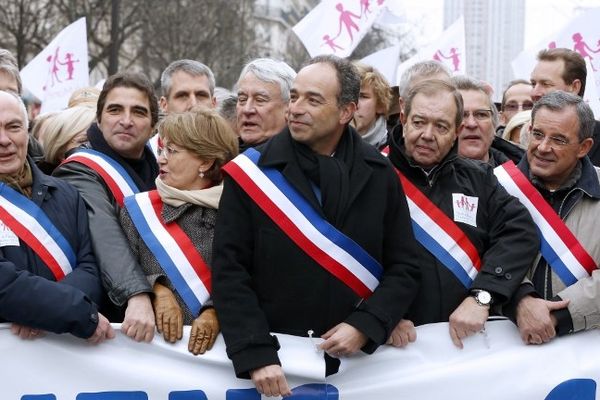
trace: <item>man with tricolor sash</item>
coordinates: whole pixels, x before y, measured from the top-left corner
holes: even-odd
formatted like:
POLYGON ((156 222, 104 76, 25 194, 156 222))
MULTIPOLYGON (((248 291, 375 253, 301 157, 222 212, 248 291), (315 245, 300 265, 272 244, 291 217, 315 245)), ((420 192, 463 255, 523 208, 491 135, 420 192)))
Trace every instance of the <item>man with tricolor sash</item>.
POLYGON ((458 90, 450 83, 439 80, 427 80, 412 87, 405 102, 402 124, 397 126, 392 134, 389 158, 396 168, 406 194, 415 235, 421 246, 419 261, 422 279, 419 291, 405 318, 396 328, 391 339, 392 344, 402 346, 415 339, 414 325, 449 321, 449 333, 455 345, 461 348, 463 339, 483 330, 492 306, 496 307, 507 302, 519 286, 535 256, 539 243, 532 220, 525 208, 498 184, 488 163, 458 157, 457 136, 463 128, 463 99, 458 90))
POLYGON ((600 327, 600 274, 597 269, 600 258, 600 225, 597 220, 600 210, 600 171, 591 162, 587 155, 593 144, 594 116, 590 108, 580 96, 562 91, 553 91, 537 100, 532 111, 531 139, 526 156, 518 165, 506 164, 496 168, 495 173, 508 192, 517 197, 529 210, 537 226, 541 240, 541 247, 524 284, 519 288, 509 309, 515 316, 523 340, 530 344, 539 344, 550 341, 554 337, 578 331, 600 327))
POLYGON ((394 327, 407 310, 417 290, 419 278, 416 249, 405 199, 395 173, 385 158, 373 147, 365 143, 349 124, 355 111, 360 89, 360 74, 349 61, 333 56, 321 56, 313 59, 299 72, 292 86, 287 118, 289 127, 255 149, 249 149, 225 166, 226 176, 215 233, 213 269, 213 297, 228 352, 238 377, 251 378, 259 392, 268 396, 291 395, 277 351, 280 345, 271 332, 307 336, 311 334, 326 339, 318 347, 326 353, 327 374, 335 372, 339 364, 338 358, 352 355, 360 350, 370 353, 387 341, 394 327))
POLYGON ((11 331, 25 339, 35 338, 45 331, 60 333, 69 333, 96 343, 115 336, 108 321, 98 310, 103 294, 98 269, 91 245, 87 216, 83 202, 76 189, 60 180, 44 175, 27 155, 28 139, 28 122, 25 106, 17 94, 0 90, 0 322, 12 322, 11 331))
POLYGON ((137 341, 150 341, 154 335, 155 321, 149 294, 152 290, 140 266, 133 255, 117 218, 125 197, 140 192, 155 189, 155 179, 158 174, 158 164, 150 148, 146 144, 158 119, 158 102, 152 85, 144 75, 125 72, 108 77, 99 96, 97 108, 97 120, 88 131, 88 143, 75 151, 53 172, 54 176, 64 179, 76 187, 84 199, 89 215, 92 244, 97 257, 104 286, 111 303, 120 308, 110 317, 113 322, 123 321, 121 327, 123 332, 137 341))

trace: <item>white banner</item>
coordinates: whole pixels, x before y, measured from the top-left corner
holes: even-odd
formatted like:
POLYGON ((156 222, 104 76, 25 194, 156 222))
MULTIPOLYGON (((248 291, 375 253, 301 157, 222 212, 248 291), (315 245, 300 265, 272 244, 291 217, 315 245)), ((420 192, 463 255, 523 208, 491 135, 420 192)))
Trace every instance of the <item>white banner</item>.
POLYGON ((418 50, 416 54, 398 66, 397 75, 398 81, 401 77, 403 72, 410 67, 418 62, 428 60, 436 60, 446 65, 453 74, 466 74, 466 55, 465 36, 464 19, 462 16, 450 26, 435 40, 430 45, 418 50))
POLYGON ((371 66, 378 70, 387 80, 391 86, 395 84, 396 80, 396 74, 399 63, 399 58, 401 49, 399 45, 386 48, 371 54, 360 60, 361 62, 371 66))
MULTIPOLYGON (((323 359, 310 339, 277 334, 282 347, 279 354, 293 394, 289 399, 337 399, 350 400, 379 399, 480 399, 493 400, 518 399, 539 400, 600 399, 596 392, 596 383, 600 378, 600 351, 598 331, 590 331, 556 339, 542 346, 527 346, 523 344, 514 325, 507 321, 493 321, 486 324, 486 335, 480 334, 465 340, 463 351, 452 345, 445 322, 417 328, 417 342, 402 350, 383 345, 374 355, 362 355, 343 359, 340 372, 325 379, 323 359)), ((114 340, 95 346, 68 335, 51 335, 32 341, 24 341, 11 334, 6 325, 0 328, 0 351, 2 355, 0 370, 0 398, 10 400, 197 400, 205 399, 248 400, 260 399, 250 380, 236 379, 220 336, 212 350, 202 356, 194 356, 187 352, 188 327, 181 342, 171 345, 158 336, 151 344, 135 342, 119 333, 114 340)))
POLYGON ((370 1, 356 0, 323 0, 298 23, 292 28, 312 57, 322 54, 334 54, 340 57, 348 57, 371 27, 385 7, 385 0, 370 1))
POLYGON ((86 21, 84 16, 62 30, 50 43, 47 47, 22 69, 20 73, 24 86, 42 101, 41 113, 56 111, 66 108, 70 95, 75 89, 89 85, 88 49, 87 44, 86 21))

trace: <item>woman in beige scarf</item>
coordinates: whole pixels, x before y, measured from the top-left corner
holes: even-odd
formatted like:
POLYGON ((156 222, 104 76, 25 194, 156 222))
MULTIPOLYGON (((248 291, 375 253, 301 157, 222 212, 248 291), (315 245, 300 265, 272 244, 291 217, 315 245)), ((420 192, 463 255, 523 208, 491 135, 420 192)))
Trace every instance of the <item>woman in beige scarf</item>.
MULTIPOLYGON (((223 119, 212 110, 169 115, 160 125, 161 145, 158 160, 160 171, 156 183, 157 190, 163 205, 161 216, 165 225, 176 223, 187 234, 209 268, 212 261, 212 245, 218 205, 223 187, 222 182, 221 167, 238 153, 237 138, 223 119)), ((183 337, 183 324, 192 326, 188 346, 190 353, 201 354, 211 348, 219 332, 219 325, 211 300, 204 303, 198 315, 194 315, 186 305, 152 252, 141 237, 132 220, 127 208, 123 208, 119 219, 133 250, 153 287, 153 304, 158 332, 163 334, 166 341, 173 343, 183 337)))

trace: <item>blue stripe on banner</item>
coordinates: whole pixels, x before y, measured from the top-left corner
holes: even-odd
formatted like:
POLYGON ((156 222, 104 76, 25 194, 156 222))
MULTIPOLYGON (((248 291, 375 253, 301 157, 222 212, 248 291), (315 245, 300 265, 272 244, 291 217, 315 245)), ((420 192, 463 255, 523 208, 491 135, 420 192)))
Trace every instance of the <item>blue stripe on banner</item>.
POLYGON ((458 261, 452 257, 450 253, 445 249, 431 236, 419 225, 416 222, 412 221, 413 228, 415 237, 420 243, 446 266, 466 288, 470 288, 473 281, 458 261))
POLYGON ((540 233, 541 244, 540 251, 543 257, 546 261, 551 267, 553 272, 555 272, 566 286, 569 286, 577 282, 577 278, 572 274, 563 261, 556 253, 547 241, 538 228, 538 233, 540 233))
MULTIPOLYGON (((320 233, 338 246, 343 249, 367 269, 375 278, 380 279, 383 272, 382 265, 369 254, 360 246, 351 239, 340 232, 319 215, 316 211, 306 200, 287 180, 279 171, 274 168, 261 168, 261 170, 304 215, 315 227, 320 233)), ((261 153, 251 148, 242 153, 257 165, 261 153)))
POLYGON ((197 298, 188 285, 161 243, 157 239, 156 235, 152 234, 150 227, 147 222, 139 205, 134 196, 130 196, 124 199, 125 206, 130 214, 132 220, 135 224, 137 229, 148 248, 149 248, 165 272, 182 299, 186 304, 194 316, 198 315, 202 305, 197 298))
POLYGON ((0 185, 3 197, 5 197, 8 201, 22 209, 28 214, 32 216, 46 231, 54 240, 64 253, 73 269, 77 266, 77 261, 75 253, 71 245, 65 237, 43 211, 42 209, 33 202, 2 182, 0 185))
POLYGON ((139 193, 140 191, 134 181, 124 167, 117 162, 113 159, 103 153, 90 149, 80 149, 72 154, 76 155, 80 153, 85 153, 96 156, 101 158, 113 167, 127 183, 130 187, 133 193, 139 193))

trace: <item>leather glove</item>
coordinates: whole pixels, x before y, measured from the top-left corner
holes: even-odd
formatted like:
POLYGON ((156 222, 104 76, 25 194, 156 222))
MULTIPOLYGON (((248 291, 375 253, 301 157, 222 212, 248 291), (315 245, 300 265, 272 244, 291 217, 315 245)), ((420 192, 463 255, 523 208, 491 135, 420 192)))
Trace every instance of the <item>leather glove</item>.
POLYGON ((217 318, 215 308, 207 308, 193 321, 188 346, 188 350, 195 355, 202 354, 211 349, 220 331, 220 326, 217 318))
POLYGON ((165 341, 173 343, 182 338, 183 332, 183 313, 181 307, 178 305, 177 300, 174 294, 170 289, 163 285, 156 282, 153 289, 155 295, 152 302, 156 318, 156 324, 158 332, 163 334, 165 341))

